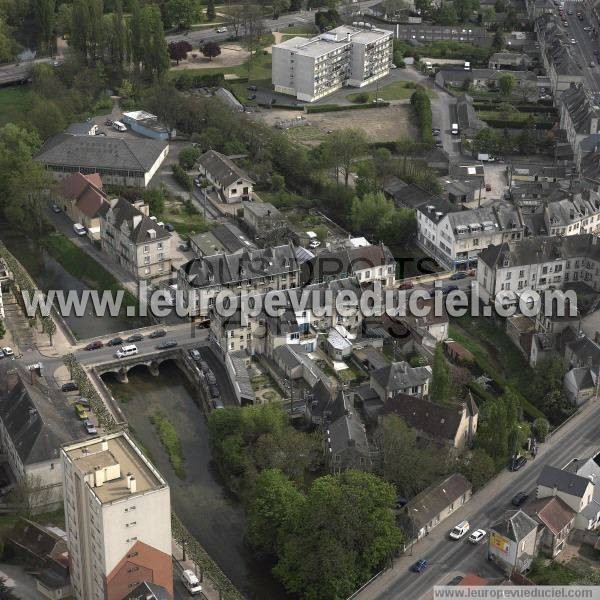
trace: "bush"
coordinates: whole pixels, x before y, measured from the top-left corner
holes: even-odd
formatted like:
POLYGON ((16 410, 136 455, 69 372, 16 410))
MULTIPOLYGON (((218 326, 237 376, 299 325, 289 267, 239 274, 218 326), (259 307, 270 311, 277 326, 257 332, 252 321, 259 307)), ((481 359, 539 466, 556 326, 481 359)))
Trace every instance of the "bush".
POLYGON ((180 440, 174 427, 162 411, 158 410, 149 418, 156 429, 160 440, 168 455, 174 471, 179 478, 184 479, 186 475, 183 465, 184 459, 180 440))
MULTIPOLYGON (((204 74, 196 73, 192 71, 182 71, 171 77, 172 81, 176 88, 180 90, 185 90, 206 87, 218 87, 224 84, 224 73, 204 74)), ((242 79, 237 80, 242 82, 242 79)))
POLYGON ((179 164, 183 169, 188 170, 192 170, 200 157, 201 153, 200 148, 193 146, 188 146, 190 147, 183 148, 180 153, 178 158, 179 164))
POLYGON ((308 114, 313 113, 330 112, 350 110, 363 109, 377 108, 389 106, 389 102, 381 102, 377 103, 373 102, 373 103, 362 104, 352 105, 321 105, 305 107, 308 114))
POLYGON ((193 183, 192 177, 188 174, 185 171, 180 165, 173 165, 173 175, 175 179, 182 187, 188 191, 192 189, 193 183))
POLYGON ((351 101, 357 104, 363 104, 369 101, 370 96, 367 92, 362 92, 358 94, 351 101))
POLYGON ((421 140, 426 143, 432 143, 432 115, 430 99, 426 92, 422 90, 416 90, 411 97, 411 104, 415 110, 419 125, 421 140))

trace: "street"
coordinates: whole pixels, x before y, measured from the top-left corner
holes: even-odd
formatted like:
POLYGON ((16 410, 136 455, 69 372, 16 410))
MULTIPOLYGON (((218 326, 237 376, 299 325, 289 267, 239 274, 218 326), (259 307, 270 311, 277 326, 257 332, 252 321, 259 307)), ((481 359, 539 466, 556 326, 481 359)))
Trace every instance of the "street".
POLYGON ((597 399, 587 402, 582 410, 560 428, 542 445, 537 458, 529 463, 519 472, 503 471, 472 497, 469 502, 456 511, 454 515, 438 525, 426 538, 415 545, 411 556, 409 551, 397 560, 392 568, 384 573, 356 596, 354 600, 396 600, 400 598, 431 599, 433 586, 446 584, 454 575, 475 572, 485 576, 495 572, 497 577, 501 575, 487 560, 487 547, 486 543, 475 546, 465 540, 453 542, 448 539, 448 531, 462 520, 469 520, 472 530, 489 527, 508 510, 514 509, 509 502, 518 491, 534 492, 536 480, 545 463, 561 468, 574 457, 585 458, 595 455, 600 446, 600 412, 597 399), (430 567, 420 574, 409 571, 409 567, 420 558, 427 558, 430 567))

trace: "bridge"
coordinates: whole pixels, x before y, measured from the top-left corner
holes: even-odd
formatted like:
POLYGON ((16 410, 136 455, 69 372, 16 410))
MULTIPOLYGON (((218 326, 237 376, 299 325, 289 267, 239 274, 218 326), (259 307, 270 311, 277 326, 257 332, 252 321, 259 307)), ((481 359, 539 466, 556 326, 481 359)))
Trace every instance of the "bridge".
POLYGON ((127 358, 119 359, 115 359, 111 361, 99 363, 91 366, 99 376, 109 373, 115 374, 119 382, 123 383, 127 383, 128 379, 127 375, 130 369, 139 366, 146 366, 153 376, 158 376, 160 364, 168 360, 180 360, 185 348, 177 347, 142 355, 138 354, 127 358))

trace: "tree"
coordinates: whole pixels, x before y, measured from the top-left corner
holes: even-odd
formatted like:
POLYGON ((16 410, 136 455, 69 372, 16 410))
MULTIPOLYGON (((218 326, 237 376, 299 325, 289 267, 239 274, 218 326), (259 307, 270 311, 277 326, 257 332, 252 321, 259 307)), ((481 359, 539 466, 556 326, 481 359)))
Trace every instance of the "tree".
POLYGON ((499 92, 501 96, 506 97, 510 96, 516 84, 516 80, 514 76, 510 74, 506 73, 499 77, 497 83, 499 92))
POLYGON ((437 344, 433 358, 432 371, 432 376, 429 389, 429 393, 431 400, 439 404, 449 404, 451 401, 451 381, 448 363, 444 355, 442 344, 437 344))
POLYGON ((213 58, 221 54, 221 49, 219 45, 215 42, 209 41, 204 44, 201 50, 203 55, 210 58, 209 59, 211 62, 213 58))
POLYGON ((490 6, 484 6, 481 12, 481 19, 482 23, 485 27, 489 27, 493 23, 495 23, 496 19, 496 13, 494 7, 490 6))
POLYGON ((53 337, 56 332, 56 325, 52 317, 49 316, 42 319, 43 332, 48 335, 49 339, 50 346, 54 345, 53 344, 53 337))
POLYGON ((183 41, 173 41, 168 44, 168 53, 171 60, 175 60, 178 65, 180 60, 186 60, 188 52, 192 51, 192 47, 190 43, 182 40, 183 41))
POLYGON ((239 36, 241 27, 244 19, 245 9, 244 5, 237 4, 233 4, 230 8, 229 15, 229 25, 233 28, 234 32, 234 36, 237 38, 239 36))
POLYGON ((314 227, 314 231, 317 235, 317 239, 323 244, 325 243, 328 237, 329 233, 328 228, 323 225, 316 225, 318 226, 314 227))
POLYGON ((405 0, 384 0, 383 5, 386 14, 388 19, 392 20, 397 17, 403 12, 408 10, 408 6, 405 0))
POLYGON ((271 190, 275 192, 282 192, 285 188, 285 180, 281 175, 277 173, 273 173, 271 176, 271 190))
POLYGON ((535 129, 535 120, 533 114, 530 114, 528 118, 525 126, 518 135, 517 142, 520 151, 524 154, 530 154, 535 151, 537 140, 535 129))
POLYGON ((461 464, 461 470, 465 476, 473 486, 474 490, 480 489, 492 478, 496 471, 494 461, 487 453, 486 451, 480 448, 476 448, 461 464))
POLYGON ((472 0, 454 0, 453 5, 457 15, 459 21, 463 22, 469 20, 469 19, 479 3, 472 0))
POLYGON ((214 21, 216 15, 215 6, 214 0, 208 0, 207 3, 206 16, 208 21, 214 21))
POLYGON ((432 4, 432 0, 415 0, 415 1, 414 5, 417 12, 422 15, 424 14, 428 14, 431 10, 432 4))
POLYGON ((287 534, 279 552, 279 561, 272 571, 282 582, 289 593, 316 600, 348 597, 354 590, 369 579, 375 570, 388 563, 402 541, 402 536, 394 521, 395 492, 393 487, 372 474, 353 471, 348 471, 340 475, 331 475, 318 478, 312 485, 293 528, 287 534))
POLYGON ((505 45, 504 35, 499 28, 494 34, 492 42, 492 48, 497 52, 501 51, 505 45))
POLYGON ((506 0, 496 0, 494 7, 496 13, 503 13, 505 10, 505 4, 506 0))
POLYGON ((37 31, 40 44, 43 48, 50 50, 53 54, 54 46, 55 20, 55 0, 33 0, 32 4, 35 30, 37 31))
POLYGON ((179 30, 185 29, 189 29, 198 16, 198 4, 197 0, 168 0, 165 4, 165 10, 166 22, 168 26, 173 27, 179 30))
POLYGON ((277 19, 281 13, 289 9, 291 4, 290 0, 271 0, 272 12, 273 19, 277 19))
POLYGON ((357 230, 369 235, 374 236, 381 230, 382 226, 386 223, 394 209, 393 201, 389 199, 381 192, 372 191, 365 194, 362 198, 356 197, 353 199, 351 209, 351 220, 353 227, 357 230))
POLYGON ((276 556, 278 549, 284 538, 295 526, 306 500, 289 478, 284 475, 279 469, 268 469, 259 474, 256 480, 252 499, 247 512, 246 536, 249 543, 261 556, 276 556))
POLYGON ((201 152, 199 148, 194 146, 189 146, 184 148, 180 151, 178 159, 179 163, 184 169, 189 170, 193 169, 201 155, 201 152))
POLYGON ((550 426, 548 420, 544 418, 540 417, 534 421, 533 426, 533 432, 535 436, 539 441, 543 442, 548 435, 550 426))
POLYGON ((242 20, 243 38, 250 55, 248 62, 248 76, 250 77, 252 62, 252 57, 255 51, 259 48, 264 28, 263 15, 261 6, 257 4, 245 4, 243 7, 242 20))
POLYGON ((6 329, 3 321, 1 319, 0 321, 0 339, 1 339, 5 336, 6 332, 6 329))
POLYGON ((344 175, 344 183, 347 188, 352 164, 355 159, 363 155, 366 150, 367 142, 366 134, 360 129, 344 129, 335 131, 329 137, 325 146, 326 152, 336 170, 336 181, 339 181, 340 170, 344 175))
POLYGON ((160 79, 164 73, 168 70, 169 65, 169 61, 160 11, 158 6, 154 4, 146 4, 141 11, 141 19, 142 25, 141 29, 142 37, 142 64, 146 75, 148 79, 160 79))
POLYGON ((454 25, 458 23, 458 18, 457 13, 452 3, 448 2, 442 2, 437 11, 435 17, 435 21, 441 25, 449 26, 454 25))

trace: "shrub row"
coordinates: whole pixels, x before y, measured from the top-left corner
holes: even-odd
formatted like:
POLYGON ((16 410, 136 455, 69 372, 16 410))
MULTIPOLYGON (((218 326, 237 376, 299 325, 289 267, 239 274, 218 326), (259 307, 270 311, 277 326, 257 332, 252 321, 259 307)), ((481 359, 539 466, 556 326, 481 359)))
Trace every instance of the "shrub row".
POLYGON ((272 108, 288 110, 303 111, 304 107, 303 106, 299 106, 282 104, 277 104, 273 105, 269 103, 258 103, 258 106, 266 108, 272 108))
POLYGON ((193 183, 192 177, 179 165, 175 164, 173 167, 173 175, 176 181, 184 188, 188 191, 192 189, 193 183))
POLYGON ((373 103, 354 105, 333 105, 335 104, 312 106, 306 107, 306 112, 310 114, 310 113, 333 112, 337 111, 354 110, 367 109, 385 107, 389 106, 389 102, 380 102, 378 103, 373 103))
MULTIPOLYGON (((500 129, 524 129, 528 126, 527 122, 522 122, 507 120, 485 118, 487 119, 483 119, 489 127, 500 129)), ((554 121, 535 121, 535 128, 538 130, 550 130, 554 125, 554 121)))
POLYGON ((432 112, 430 99, 426 92, 422 90, 416 90, 412 95, 410 101, 415 111, 418 120, 420 135, 422 142, 428 143, 432 143, 432 112))
MULTIPOLYGON (((512 104, 518 111, 526 113, 557 114, 557 108, 550 106, 541 104, 537 105, 525 104, 512 104)), ((476 110, 485 111, 496 111, 501 102, 494 102, 490 103, 482 102, 474 102, 474 106, 476 110)))
MULTIPOLYGON (((205 87, 217 87, 222 85, 224 81, 224 73, 204 74, 195 73, 192 71, 183 71, 172 76, 172 81, 177 89, 184 90, 205 87)), ((236 80, 239 81, 247 81, 247 77, 236 80)))

